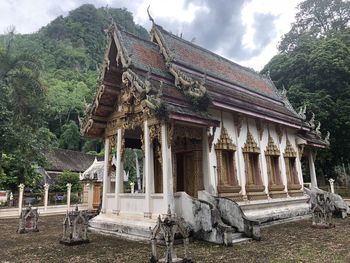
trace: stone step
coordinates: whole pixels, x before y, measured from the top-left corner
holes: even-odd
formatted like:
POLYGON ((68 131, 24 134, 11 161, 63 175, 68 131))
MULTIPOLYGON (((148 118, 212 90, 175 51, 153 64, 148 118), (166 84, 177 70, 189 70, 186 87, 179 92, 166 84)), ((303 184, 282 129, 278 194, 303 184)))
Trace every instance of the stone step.
POLYGON ((91 231, 98 232, 104 234, 112 235, 134 240, 149 240, 151 234, 150 227, 153 228, 156 222, 152 220, 142 220, 142 222, 135 220, 130 219, 128 220, 124 218, 119 218, 112 220, 108 220, 96 217, 89 221, 89 230, 91 231))
POLYGON ((241 237, 241 238, 234 239, 232 240, 232 244, 237 244, 238 243, 252 241, 252 238, 245 237, 241 237))
POLYGON ((236 233, 232 233, 232 237, 233 241, 234 239, 238 239, 244 237, 244 234, 239 232, 234 232, 236 233))

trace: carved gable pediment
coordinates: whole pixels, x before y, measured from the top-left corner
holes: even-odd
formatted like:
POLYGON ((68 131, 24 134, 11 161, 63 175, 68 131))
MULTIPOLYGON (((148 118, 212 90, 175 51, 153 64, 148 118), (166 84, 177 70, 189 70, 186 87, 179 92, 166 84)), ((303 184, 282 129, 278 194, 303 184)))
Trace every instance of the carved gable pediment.
POLYGON ((266 155, 275 156, 279 156, 280 154, 280 152, 278 148, 274 142, 271 136, 269 134, 267 149, 266 147, 265 154, 266 155))
POLYGON ((219 140, 215 145, 215 150, 231 150, 235 151, 236 150, 236 146, 237 145, 233 144, 232 140, 229 136, 227 131, 226 128, 223 127, 221 131, 221 134, 219 140))
POLYGON ((260 153, 260 148, 258 146, 249 130, 248 131, 246 142, 243 148, 242 147, 243 152, 252 153, 260 153))
POLYGON ((285 147, 284 157, 289 158, 297 157, 297 153, 296 152, 292 146, 289 140, 287 138, 286 149, 285 147))

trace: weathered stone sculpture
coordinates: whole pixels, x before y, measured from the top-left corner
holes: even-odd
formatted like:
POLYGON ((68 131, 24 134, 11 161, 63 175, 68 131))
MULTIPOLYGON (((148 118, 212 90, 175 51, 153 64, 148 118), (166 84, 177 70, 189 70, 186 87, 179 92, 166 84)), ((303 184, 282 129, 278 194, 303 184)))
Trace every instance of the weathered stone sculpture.
POLYGON ((313 219, 312 226, 316 228, 331 228, 336 226, 332 223, 332 218, 333 212, 335 208, 333 203, 328 195, 329 194, 317 193, 315 203, 312 204, 312 206, 311 210, 313 214, 313 219))
POLYGON ((189 263, 194 262, 188 258, 188 245, 189 241, 188 236, 188 232, 184 223, 182 220, 171 214, 170 206, 169 205, 168 212, 166 216, 163 221, 159 215, 157 223, 153 229, 151 235, 152 256, 150 261, 151 263, 162 262, 169 263, 178 262, 189 263), (184 258, 177 258, 173 245, 174 247, 175 234, 178 233, 182 236, 183 240, 184 248, 184 258), (164 258, 158 259, 157 254, 156 246, 157 238, 164 238, 165 243, 166 247, 166 250, 164 258))
POLYGON ((38 225, 37 227, 39 215, 37 207, 36 209, 32 209, 31 205, 28 206, 28 207, 21 210, 21 212, 19 222, 19 227, 17 231, 17 233, 21 233, 19 234, 30 232, 38 232, 38 225))
POLYGON ((86 214, 82 211, 78 211, 78 207, 76 207, 75 211, 67 212, 67 213, 63 222, 63 236, 60 242, 61 244, 68 245, 76 245, 86 243, 90 242, 89 241, 87 235, 88 226, 88 222, 86 214))

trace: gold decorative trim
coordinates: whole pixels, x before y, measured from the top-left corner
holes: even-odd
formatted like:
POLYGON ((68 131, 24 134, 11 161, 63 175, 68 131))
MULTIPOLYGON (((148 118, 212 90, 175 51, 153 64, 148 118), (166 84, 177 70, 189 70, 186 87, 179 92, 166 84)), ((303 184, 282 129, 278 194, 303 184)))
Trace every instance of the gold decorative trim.
POLYGON ((169 124, 167 124, 167 138, 168 148, 170 148, 173 142, 174 136, 174 123, 172 122, 169 124))
POLYGON ((202 129, 200 128, 185 126, 175 126, 174 131, 174 138, 180 137, 183 138, 187 138, 191 139, 202 140, 203 134, 202 129))
POLYGON ((159 123, 157 124, 156 124, 149 126, 149 130, 150 140, 152 143, 156 138, 160 143, 161 141, 161 124, 159 123))
POLYGON ((232 141, 232 140, 229 136, 227 131, 225 127, 222 127, 220 137, 218 141, 215 145, 215 150, 229 150, 236 151, 236 146, 232 141))
POLYGON ((242 149, 244 154, 245 153, 260 153, 260 149, 257 144, 254 140, 252 135, 248 128, 247 138, 244 147, 242 149))
POLYGON ((194 80, 190 77, 177 68, 173 63, 174 59, 170 54, 169 50, 166 46, 162 34, 155 25, 153 25, 150 33, 152 38, 157 42, 160 48, 160 52, 164 57, 169 71, 175 78, 175 86, 182 88, 183 92, 187 95, 195 97, 202 97, 206 93, 206 89, 204 86, 204 81, 200 81, 194 80))
POLYGON ((280 154, 280 150, 278 148, 275 144, 271 136, 269 134, 267 149, 266 147, 265 154, 267 156, 279 156, 280 154))
POLYGON ((285 151, 283 156, 286 158, 293 158, 297 157, 297 153, 296 152, 292 146, 288 138, 287 137, 287 141, 285 151))

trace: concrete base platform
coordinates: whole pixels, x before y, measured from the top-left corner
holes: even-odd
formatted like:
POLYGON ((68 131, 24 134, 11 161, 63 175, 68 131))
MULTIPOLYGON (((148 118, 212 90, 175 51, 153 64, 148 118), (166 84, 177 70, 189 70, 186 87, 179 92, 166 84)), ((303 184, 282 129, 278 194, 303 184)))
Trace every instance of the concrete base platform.
POLYGON ((306 195, 300 197, 296 197, 280 198, 256 201, 247 201, 238 203, 247 217, 251 219, 260 221, 262 224, 270 222, 275 222, 280 221, 306 216, 310 214, 310 204, 308 203, 309 197, 306 195))
POLYGON ((100 213, 100 214, 89 221, 89 230, 94 232, 121 237, 133 240, 150 240, 151 230, 156 224, 156 219, 150 218, 144 218, 143 215, 127 214, 113 215, 115 214, 104 214, 100 213))

